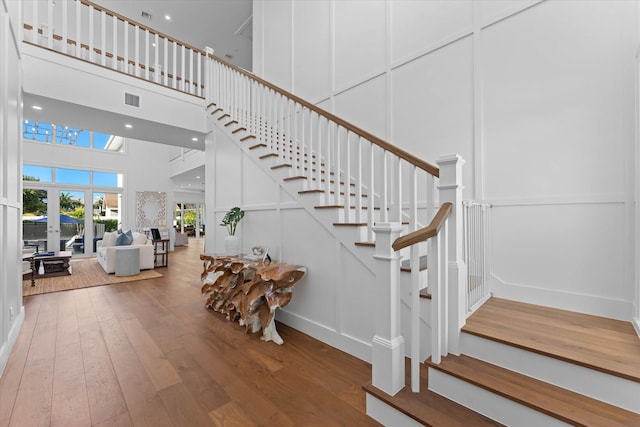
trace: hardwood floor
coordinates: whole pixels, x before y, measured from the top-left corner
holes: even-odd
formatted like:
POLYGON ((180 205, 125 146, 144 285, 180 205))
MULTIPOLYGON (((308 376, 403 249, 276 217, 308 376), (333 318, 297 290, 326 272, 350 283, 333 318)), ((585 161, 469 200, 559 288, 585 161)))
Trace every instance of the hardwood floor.
POLYGON ((34 296, 25 298, 25 321, 0 383, 0 426, 138 426, 361 426, 380 425, 365 415, 365 394, 361 387, 372 379, 370 365, 281 324, 277 327, 286 344, 281 346, 261 341, 258 334, 248 335, 236 324, 231 324, 222 316, 204 308, 200 287, 202 241, 191 239, 188 246, 178 248, 171 254, 170 267, 160 269, 162 278, 34 296))

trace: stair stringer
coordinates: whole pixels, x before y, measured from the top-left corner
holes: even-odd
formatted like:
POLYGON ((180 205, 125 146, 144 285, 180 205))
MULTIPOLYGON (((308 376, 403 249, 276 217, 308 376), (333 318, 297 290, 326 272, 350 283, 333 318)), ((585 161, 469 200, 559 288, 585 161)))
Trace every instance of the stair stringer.
MULTIPOLYGON (((257 137, 251 138, 249 143, 240 140, 250 135, 246 129, 233 126, 225 126, 226 121, 219 121, 215 115, 210 117, 209 121, 212 125, 209 130, 215 130, 237 145, 254 163, 268 175, 272 177, 285 192, 296 201, 320 224, 332 235, 368 269, 375 276, 375 260, 373 256, 376 248, 355 245, 355 242, 366 240, 366 226, 356 226, 342 227, 334 225, 343 215, 344 208, 338 208, 333 212, 315 209, 324 202, 324 197, 312 194, 298 194, 298 192, 307 189, 298 182, 294 181, 284 181, 283 179, 289 176, 285 168, 270 169, 281 161, 274 158, 259 158, 270 152, 264 147, 251 151, 250 147, 261 142, 257 137)), ((402 334, 406 343, 406 356, 410 356, 411 345, 410 316, 410 282, 405 278, 411 275, 400 273, 402 296, 402 334)), ((430 356, 430 301, 421 297, 421 324, 420 328, 421 346, 420 357, 422 362, 430 356)), ((218 115, 222 114, 221 110, 218 115)))
POLYGON ((217 115, 209 115, 209 122, 215 130, 236 144, 257 166, 274 179, 283 190, 297 202, 350 252, 373 274, 375 273, 375 262, 371 248, 357 246, 353 243, 361 240, 360 237, 366 234, 366 227, 351 226, 347 227, 335 227, 329 215, 320 215, 314 207, 322 203, 316 195, 307 195, 303 197, 297 192, 304 190, 298 181, 282 181, 290 175, 284 168, 273 170, 269 161, 265 162, 256 155, 255 150, 250 150, 249 146, 260 142, 258 138, 252 138, 250 143, 240 140, 249 134, 246 130, 233 133, 235 126, 225 126, 225 122, 218 120, 217 115))

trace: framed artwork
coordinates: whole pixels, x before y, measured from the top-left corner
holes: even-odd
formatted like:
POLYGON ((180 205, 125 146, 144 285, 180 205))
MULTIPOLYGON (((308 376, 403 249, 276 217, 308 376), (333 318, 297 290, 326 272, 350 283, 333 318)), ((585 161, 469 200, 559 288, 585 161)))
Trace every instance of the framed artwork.
POLYGON ((156 228, 163 227, 166 222, 166 192, 159 192, 145 191, 136 193, 136 227, 139 229, 154 227, 156 228))

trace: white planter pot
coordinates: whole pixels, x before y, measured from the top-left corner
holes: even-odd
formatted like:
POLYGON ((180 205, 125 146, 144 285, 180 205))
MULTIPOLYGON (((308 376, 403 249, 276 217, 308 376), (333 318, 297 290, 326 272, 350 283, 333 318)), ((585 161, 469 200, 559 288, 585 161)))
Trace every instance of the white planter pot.
POLYGON ((239 255, 240 251, 240 240, 237 236, 233 235, 232 235, 225 237, 225 255, 230 256, 235 256, 239 255))

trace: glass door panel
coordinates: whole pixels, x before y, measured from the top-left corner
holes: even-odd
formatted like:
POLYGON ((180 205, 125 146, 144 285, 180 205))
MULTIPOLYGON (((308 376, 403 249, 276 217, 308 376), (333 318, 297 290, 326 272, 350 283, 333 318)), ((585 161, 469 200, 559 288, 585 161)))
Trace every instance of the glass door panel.
POLYGON ((47 233, 48 219, 48 191, 45 189, 23 189, 23 244, 25 249, 32 249, 37 252, 48 251, 48 237, 47 233))
POLYGON ((60 224, 60 242, 59 244, 60 250, 65 250, 72 251, 74 255, 85 254, 85 248, 84 241, 85 237, 84 233, 85 229, 85 196, 84 191, 77 191, 59 190, 59 209, 58 216, 60 224))

